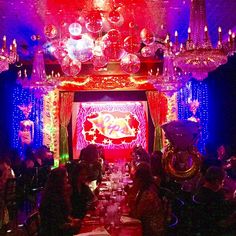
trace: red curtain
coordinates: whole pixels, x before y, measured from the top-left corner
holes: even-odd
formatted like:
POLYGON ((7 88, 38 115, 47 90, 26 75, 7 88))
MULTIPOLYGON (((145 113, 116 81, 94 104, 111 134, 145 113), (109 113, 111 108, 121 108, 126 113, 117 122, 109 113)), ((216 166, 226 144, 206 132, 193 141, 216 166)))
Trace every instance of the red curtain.
POLYGON ((152 121, 155 128, 154 138, 153 151, 159 150, 163 147, 162 134, 161 125, 166 122, 166 117, 168 109, 167 100, 167 99, 164 94, 157 91, 147 91, 146 93, 149 109, 152 121))

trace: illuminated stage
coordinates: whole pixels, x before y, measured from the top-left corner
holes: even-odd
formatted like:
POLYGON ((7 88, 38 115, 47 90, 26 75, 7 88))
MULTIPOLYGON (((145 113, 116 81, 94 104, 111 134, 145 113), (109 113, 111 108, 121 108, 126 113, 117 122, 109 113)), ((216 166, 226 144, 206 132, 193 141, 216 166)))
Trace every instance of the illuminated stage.
POLYGON ((109 102, 74 102, 72 108, 72 129, 73 151, 73 156, 74 158, 78 157, 81 149, 85 147, 90 143, 103 146, 105 150, 106 158, 110 160, 123 159, 129 158, 132 147, 136 145, 140 145, 146 149, 148 145, 148 126, 147 101, 111 101, 109 102))

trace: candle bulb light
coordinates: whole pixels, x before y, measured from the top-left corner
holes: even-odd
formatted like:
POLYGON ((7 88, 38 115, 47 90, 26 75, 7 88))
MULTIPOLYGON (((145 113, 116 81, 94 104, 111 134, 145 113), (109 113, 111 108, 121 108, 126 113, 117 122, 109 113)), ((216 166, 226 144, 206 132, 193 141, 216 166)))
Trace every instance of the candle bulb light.
POLYGON ((204 27, 204 31, 205 35, 204 33, 205 37, 205 40, 208 40, 208 30, 207 26, 204 27))
POLYGON ((178 44, 178 33, 179 32, 175 31, 175 44, 178 44))
POLYGON ((221 27, 218 27, 218 40, 221 44, 222 40, 222 31, 221 27))
POLYGON ((231 28, 228 32, 229 37, 228 40, 230 48, 234 47, 233 46, 232 43, 233 45, 232 33, 231 28))
POLYGON ((5 51, 6 47, 6 36, 4 34, 3 39, 3 47, 2 47, 5 51))
POLYGON ((13 45, 13 51, 16 52, 17 48, 16 38, 15 40, 14 38, 13 42, 12 47, 13 45))
POLYGON ((24 73, 24 77, 27 78, 27 70, 25 68, 24 73))
POLYGON ((18 57, 16 48, 17 48, 16 40, 14 39, 12 44, 10 46, 8 51, 7 49, 7 45, 6 41, 7 39, 5 34, 3 37, 3 44, 0 53, 1 60, 0 61, 0 73, 9 69, 9 64, 13 64, 17 61, 18 57))
POLYGON ((232 50, 235 51, 235 33, 232 33, 232 50))
POLYGON ((188 31, 188 41, 192 40, 191 39, 191 28, 189 26, 188 31))

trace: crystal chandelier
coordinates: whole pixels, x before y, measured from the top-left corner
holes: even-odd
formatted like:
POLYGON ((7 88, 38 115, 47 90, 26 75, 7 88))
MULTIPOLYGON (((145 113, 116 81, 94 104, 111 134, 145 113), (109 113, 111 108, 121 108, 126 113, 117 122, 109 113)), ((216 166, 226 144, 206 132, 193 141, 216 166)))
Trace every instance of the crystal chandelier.
MULTIPOLYGON (((190 22, 188 30, 188 38, 184 46, 182 44, 179 47, 177 38, 178 36, 177 32, 175 33, 176 43, 175 45, 177 50, 176 56, 174 61, 175 65, 179 67, 185 71, 192 73, 192 76, 198 80, 202 80, 206 78, 209 72, 215 70, 219 66, 227 62, 227 53, 223 44, 222 39, 222 34, 220 26, 218 32, 219 37, 217 47, 213 48, 209 35, 208 30, 206 18, 206 13, 205 0, 191 0, 190 18, 190 22)), ((232 36, 230 40, 234 40, 232 36)), ((230 51, 232 48, 230 46, 230 51)))
POLYGON ((56 74, 52 71, 51 75, 47 76, 45 70, 44 58, 44 54, 42 46, 37 46, 34 55, 33 67, 32 71, 31 78, 28 78, 26 69, 22 74, 22 70, 18 72, 18 78, 17 80, 18 84, 21 84, 23 88, 29 89, 34 93, 35 97, 36 97, 40 98, 41 96, 46 95, 49 91, 54 90, 57 86, 59 82, 60 76, 60 74, 56 74))
POLYGON ((0 73, 9 69, 9 64, 14 64, 18 59, 17 50, 17 46, 16 41, 14 38, 12 45, 10 45, 10 52, 7 48, 6 41, 6 36, 3 36, 3 43, 2 48, 0 52, 0 73))
POLYGON ((174 55, 172 52, 172 44, 169 42, 167 42, 167 47, 164 53, 163 66, 163 70, 162 74, 159 74, 159 70, 158 68, 155 74, 152 73, 154 72, 150 70, 148 73, 148 78, 149 82, 153 84, 154 88, 161 92, 162 92, 168 96, 171 96, 186 84, 187 82, 191 77, 191 73, 187 72, 183 72, 180 68, 174 66, 174 55))

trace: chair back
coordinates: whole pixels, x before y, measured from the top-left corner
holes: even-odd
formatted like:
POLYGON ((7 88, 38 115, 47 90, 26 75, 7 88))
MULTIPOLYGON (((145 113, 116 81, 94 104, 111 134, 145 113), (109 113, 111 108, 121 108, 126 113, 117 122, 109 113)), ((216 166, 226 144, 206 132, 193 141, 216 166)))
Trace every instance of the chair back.
POLYGON ((27 218, 24 223, 24 227, 27 234, 27 236, 37 236, 39 235, 40 219, 40 215, 38 211, 37 211, 33 213, 29 216, 27 218))

